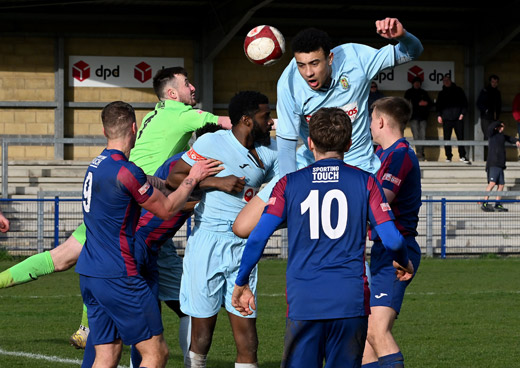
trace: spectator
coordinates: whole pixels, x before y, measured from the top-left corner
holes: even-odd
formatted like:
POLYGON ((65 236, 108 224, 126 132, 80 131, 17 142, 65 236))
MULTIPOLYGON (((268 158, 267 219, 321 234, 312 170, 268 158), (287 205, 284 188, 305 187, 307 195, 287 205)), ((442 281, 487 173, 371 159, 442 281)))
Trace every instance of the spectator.
MULTIPOLYGON (((486 191, 491 191, 497 185, 497 192, 503 191, 505 181, 504 174, 506 158, 505 141, 516 144, 517 147, 520 147, 520 140, 503 134, 504 126, 503 122, 499 121, 495 121, 489 125, 487 134, 489 137, 488 152, 488 156, 486 164, 486 168, 488 181, 488 185, 486 191)), ((486 202, 490 196, 485 196, 481 208, 484 212, 492 212, 496 211, 501 212, 507 212, 508 210, 499 201, 501 200, 501 196, 497 195, 494 208, 486 202)))
POLYGON ((480 111, 481 124, 481 128, 484 135, 484 139, 488 140, 488 127, 491 122, 499 120, 502 106, 501 94, 498 89, 499 79, 498 75, 491 75, 489 78, 489 84, 480 91, 477 101, 477 106, 480 111))
POLYGON ((371 107, 374 102, 379 99, 385 96, 384 95, 378 88, 378 84, 374 81, 371 82, 371 83, 368 101, 369 112, 371 116, 373 110, 371 107))
MULTIPOLYGON (((443 132, 444 140, 451 140, 452 131, 454 130, 458 141, 464 140, 464 117, 467 112, 467 99, 463 90, 454 83, 453 83, 449 74, 446 74, 443 79, 443 89, 438 93, 437 105, 438 123, 443 125, 443 132)), ((471 164, 466 155, 466 151, 464 146, 458 146, 458 152, 461 161, 467 164, 471 164)), ((451 146, 445 146, 446 161, 451 161, 452 157, 452 151, 451 146)))
MULTIPOLYGON (((410 126, 414 140, 425 140, 426 134, 427 119, 432 102, 427 92, 421 88, 422 84, 422 79, 419 77, 415 77, 412 81, 412 87, 406 91, 404 97, 412 103, 412 116, 410 122, 410 126)), ((415 145, 416 154, 418 159, 422 162, 424 159, 424 147, 422 146, 415 145)))
POLYGON ((512 107, 512 111, 513 117, 517 123, 517 129, 519 137, 520 139, 520 93, 518 93, 514 98, 512 107))

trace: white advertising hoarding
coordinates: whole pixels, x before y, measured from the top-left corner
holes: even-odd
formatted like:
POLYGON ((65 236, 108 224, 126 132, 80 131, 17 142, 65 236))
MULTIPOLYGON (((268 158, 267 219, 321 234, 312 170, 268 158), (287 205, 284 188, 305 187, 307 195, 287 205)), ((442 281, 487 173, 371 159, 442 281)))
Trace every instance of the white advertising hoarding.
POLYGON ((406 90, 412 87, 411 81, 417 76, 422 79, 422 89, 432 91, 438 91, 442 90, 442 80, 445 74, 449 74, 453 82, 456 82, 454 78, 455 73, 454 62, 450 61, 413 61, 393 68, 385 70, 379 73, 375 80, 378 84, 380 90, 406 90))
POLYGON ((156 72, 163 68, 178 66, 184 66, 184 58, 135 57, 86 56, 69 56, 69 86, 74 87, 119 87, 142 88, 153 88, 152 80, 156 72))

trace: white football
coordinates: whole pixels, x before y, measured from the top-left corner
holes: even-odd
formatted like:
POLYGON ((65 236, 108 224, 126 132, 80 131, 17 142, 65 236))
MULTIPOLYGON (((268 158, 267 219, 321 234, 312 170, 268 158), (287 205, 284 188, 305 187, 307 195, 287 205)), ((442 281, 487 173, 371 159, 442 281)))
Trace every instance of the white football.
POLYGON ((273 27, 266 25, 260 25, 248 32, 244 42, 244 50, 245 54, 250 61, 256 64, 267 66, 275 63, 282 57, 285 50, 285 39, 279 30, 273 27))

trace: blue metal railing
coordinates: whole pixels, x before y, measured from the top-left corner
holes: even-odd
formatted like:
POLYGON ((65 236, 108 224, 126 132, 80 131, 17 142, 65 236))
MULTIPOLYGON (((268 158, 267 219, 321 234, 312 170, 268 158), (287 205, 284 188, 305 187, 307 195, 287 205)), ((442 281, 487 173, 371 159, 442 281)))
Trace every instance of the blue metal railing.
MULTIPOLYGON (((454 255, 474 255, 490 253, 520 254, 520 229, 517 225, 520 221, 520 199, 504 199, 499 201, 509 208, 509 212, 491 213, 482 211, 479 204, 483 199, 452 199, 444 197, 433 200, 429 194, 423 202, 420 214, 417 239, 424 253, 429 256, 439 256, 443 258, 454 255)), ((82 221, 81 198, 62 198, 56 196, 52 198, 24 199, 0 199, 0 207, 11 222, 11 230, 5 234, 0 234, 0 246, 22 254, 30 254, 55 247, 65 240, 82 221), (31 207, 31 203, 37 204, 31 207)), ((179 249, 183 249, 191 232, 191 218, 174 238, 179 249)), ((271 253, 283 256, 287 243, 285 235, 279 235, 279 239, 270 249, 277 249, 271 253)), ((487 202, 494 203, 497 199, 491 199, 487 202)), ((504 192, 504 196, 514 193, 504 192)), ((370 253, 370 242, 367 249, 370 253)))

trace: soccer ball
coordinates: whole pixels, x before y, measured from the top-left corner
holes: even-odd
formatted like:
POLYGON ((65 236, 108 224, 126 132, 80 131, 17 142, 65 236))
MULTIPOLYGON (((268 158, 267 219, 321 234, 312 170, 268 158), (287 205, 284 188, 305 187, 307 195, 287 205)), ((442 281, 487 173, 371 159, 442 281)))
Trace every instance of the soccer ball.
POLYGON ((262 25, 254 28, 248 32, 244 42, 244 50, 245 54, 250 61, 256 64, 267 66, 272 65, 280 59, 285 51, 285 39, 279 30, 273 27, 266 25, 262 25))

